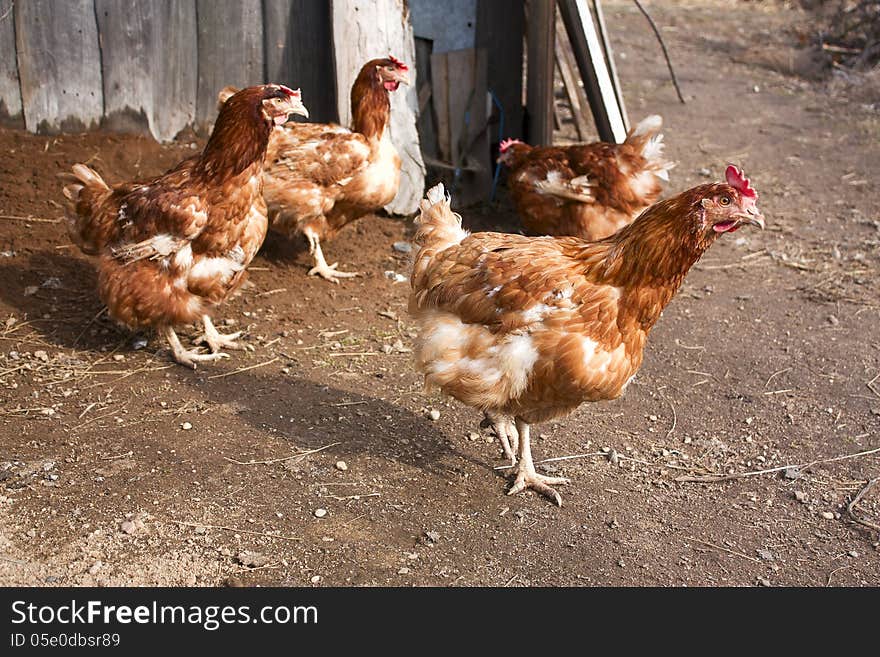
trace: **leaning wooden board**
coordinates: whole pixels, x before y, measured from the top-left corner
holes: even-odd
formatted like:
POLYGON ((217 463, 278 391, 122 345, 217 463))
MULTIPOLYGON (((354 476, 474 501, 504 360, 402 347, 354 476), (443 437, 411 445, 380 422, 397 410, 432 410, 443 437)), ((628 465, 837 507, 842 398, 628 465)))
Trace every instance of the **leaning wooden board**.
POLYGON ((101 47, 105 114, 108 128, 125 130, 147 128, 158 141, 169 141, 194 120, 197 87, 196 14, 194 0, 156 0, 149 2, 134 0, 95 0, 101 47))
POLYGON ((18 71, 16 60, 15 37, 13 9, 13 0, 0 0, 0 120, 20 120, 22 111, 21 95, 18 71))
POLYGON ((197 0, 198 36, 198 84, 196 114, 196 124, 199 129, 206 130, 212 124, 217 112, 217 94, 224 86, 231 85, 242 87, 263 83, 265 77, 263 43, 263 26, 262 5, 260 0, 245 0, 235 1, 197 0))
POLYGON ((100 122, 103 110, 103 97, 98 36, 94 0, 68 0, 64 2, 49 0, 30 0, 17 3, 14 11, 17 55, 23 109, 27 130, 44 132, 73 131, 96 127, 100 122))
POLYGON ((367 60, 392 54, 410 65, 409 74, 411 85, 391 94, 391 137, 401 157, 402 163, 400 190, 394 200, 385 209, 394 214, 409 214, 415 212, 424 193, 425 169, 420 150, 416 121, 418 106, 414 37, 406 5, 403 0, 335 0, 332 4, 332 19, 337 87, 337 99, 340 121, 344 125, 350 125, 350 89, 357 74, 367 60))

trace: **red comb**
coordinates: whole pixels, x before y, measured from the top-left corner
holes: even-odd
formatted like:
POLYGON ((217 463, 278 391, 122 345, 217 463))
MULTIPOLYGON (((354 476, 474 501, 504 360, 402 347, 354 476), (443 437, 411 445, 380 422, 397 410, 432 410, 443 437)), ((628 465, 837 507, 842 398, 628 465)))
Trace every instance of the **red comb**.
POLYGON ((750 180, 744 176, 740 169, 733 165, 729 165, 726 170, 726 179, 729 185, 738 190, 742 195, 756 199, 758 196, 756 191, 750 185, 750 180))
POLYGON ((389 60, 400 70, 406 71, 409 67, 403 62, 398 59, 392 55, 389 54, 389 60))
POLYGON ((509 148, 515 144, 519 144, 523 143, 521 140, 509 138, 501 141, 499 147, 499 152, 502 153, 506 152, 509 148))

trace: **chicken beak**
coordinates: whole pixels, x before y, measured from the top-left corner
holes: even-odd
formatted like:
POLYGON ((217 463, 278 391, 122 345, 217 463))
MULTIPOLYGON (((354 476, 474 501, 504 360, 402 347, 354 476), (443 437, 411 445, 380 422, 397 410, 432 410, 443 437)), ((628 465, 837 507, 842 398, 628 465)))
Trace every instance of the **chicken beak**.
POLYGON ((743 212, 737 213, 736 218, 740 220, 740 225, 745 225, 754 226, 764 231, 764 216, 758 208, 752 207, 743 212))
POLYGON ((302 102, 301 98, 298 96, 293 96, 285 108, 288 114, 294 114, 309 118, 309 112, 302 102))
POLYGON ((394 79, 398 82, 404 84, 408 86, 411 84, 409 78, 406 73, 397 70, 394 74, 394 79))

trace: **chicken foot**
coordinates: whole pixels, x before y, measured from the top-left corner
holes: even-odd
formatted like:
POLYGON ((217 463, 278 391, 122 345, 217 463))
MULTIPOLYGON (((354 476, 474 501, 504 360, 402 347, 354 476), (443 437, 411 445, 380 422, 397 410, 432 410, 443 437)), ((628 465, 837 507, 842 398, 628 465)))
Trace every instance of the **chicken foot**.
POLYGON ((511 495, 521 492, 526 489, 530 488, 554 500, 558 506, 562 507, 562 499, 559 493, 550 485, 562 485, 570 482, 567 478, 551 477, 539 474, 535 470, 530 447, 530 425, 517 417, 515 421, 519 439, 519 463, 516 467, 516 477, 514 482, 507 494, 511 495))
POLYGON ((360 274, 356 272, 345 272, 337 270, 338 262, 331 265, 327 264, 320 245, 320 240, 318 236, 311 232, 306 231, 306 236, 309 242, 309 251, 316 263, 314 267, 308 271, 308 275, 318 275, 327 280, 335 284, 339 284, 339 279, 358 277, 360 274))
POLYGON ((216 328, 209 315, 203 315, 202 319, 204 326, 204 333, 193 340, 193 344, 197 345, 202 344, 207 344, 212 354, 216 354, 223 348, 234 350, 253 350, 253 347, 235 341, 242 335, 242 330, 231 334, 221 334, 216 328))
POLYGON ((161 332, 171 346, 173 356, 174 360, 180 364, 196 369, 197 363, 218 360, 224 358, 229 358, 228 354, 221 352, 206 354, 201 353, 197 350, 186 350, 182 345, 175 331, 169 326, 161 329, 161 332))
POLYGON ((504 454, 511 461, 511 465, 516 465, 517 461, 516 452, 518 448, 519 436, 515 425, 513 421, 504 417, 485 410, 484 415, 484 419, 481 423, 480 427, 491 426, 494 430, 501 443, 504 454))

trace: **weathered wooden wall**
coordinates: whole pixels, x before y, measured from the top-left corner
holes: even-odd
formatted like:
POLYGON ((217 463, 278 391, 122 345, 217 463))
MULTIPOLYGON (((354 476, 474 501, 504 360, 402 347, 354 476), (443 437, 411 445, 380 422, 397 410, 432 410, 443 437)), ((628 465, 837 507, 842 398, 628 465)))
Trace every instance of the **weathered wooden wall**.
POLYGON ((94 0, 100 36, 105 123, 108 128, 122 130, 147 129, 160 141, 169 140, 195 120, 197 59, 196 40, 196 8, 191 0, 159 0, 148 3, 136 0, 94 0))
POLYGON ((60 2, 49 0, 16 0, 13 11, 15 28, 17 61, 20 80, 21 99, 26 125, 29 130, 52 132, 96 127, 101 121, 104 106, 100 54, 94 0, 67 0, 60 2))
POLYGON ((22 110, 18 69, 16 61, 15 33, 12 13, 13 7, 13 0, 0 0, 0 120, 18 123, 22 121, 22 110))
POLYGON ((409 65, 410 86, 403 87, 391 94, 391 137, 402 159, 401 185, 398 194, 386 210, 399 214, 407 214, 415 211, 424 192, 425 170, 420 149, 416 121, 418 106, 414 37, 405 0, 335 0, 332 4, 332 20, 336 73, 337 103, 341 124, 350 124, 350 89, 360 69, 367 60, 392 54, 409 65))
POLYGON ((115 130, 148 132, 161 141, 172 140, 183 128, 192 127, 205 133, 215 120, 217 92, 226 85, 243 86, 271 81, 301 88, 313 121, 332 121, 338 119, 330 3, 325 0, 0 0, 0 120, 45 133, 93 128, 100 125, 115 130))

